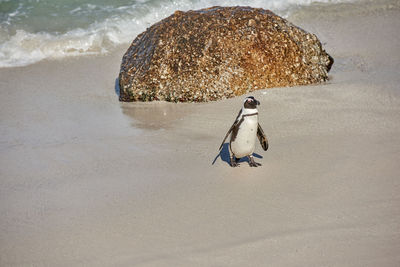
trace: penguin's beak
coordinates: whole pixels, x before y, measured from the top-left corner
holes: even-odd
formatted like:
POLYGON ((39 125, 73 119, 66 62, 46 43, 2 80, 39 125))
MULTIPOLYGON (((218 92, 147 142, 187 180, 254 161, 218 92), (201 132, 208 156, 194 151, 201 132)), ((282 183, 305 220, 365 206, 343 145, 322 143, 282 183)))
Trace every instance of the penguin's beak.
POLYGON ((255 100, 257 105, 260 105, 260 102, 257 100, 255 100))

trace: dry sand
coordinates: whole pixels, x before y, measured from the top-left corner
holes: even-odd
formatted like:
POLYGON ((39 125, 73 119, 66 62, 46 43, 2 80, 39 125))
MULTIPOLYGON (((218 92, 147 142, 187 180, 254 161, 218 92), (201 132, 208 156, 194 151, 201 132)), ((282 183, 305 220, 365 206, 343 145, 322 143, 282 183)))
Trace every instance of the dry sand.
POLYGON ((229 168, 226 151, 212 164, 221 141, 240 108, 243 97, 205 104, 138 103, 119 103, 115 88, 115 82, 124 48, 108 56, 43 62, 27 67, 0 70, 0 266, 400 266, 400 33, 400 15, 398 4, 386 8, 345 4, 332 7, 314 5, 293 15, 290 19, 307 30, 317 34, 336 61, 331 72, 331 82, 322 85, 264 90, 252 93, 262 103, 259 110, 261 123, 270 141, 270 148, 266 153, 258 147, 262 167, 252 169, 244 161, 239 168, 229 168))

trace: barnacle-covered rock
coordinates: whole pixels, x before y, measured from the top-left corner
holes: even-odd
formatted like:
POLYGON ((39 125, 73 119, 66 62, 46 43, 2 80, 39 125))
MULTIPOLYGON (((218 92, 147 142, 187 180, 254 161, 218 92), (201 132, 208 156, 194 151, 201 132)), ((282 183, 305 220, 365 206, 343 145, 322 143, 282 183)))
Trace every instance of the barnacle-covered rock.
POLYGON ((121 101, 143 101, 162 100, 178 102, 194 101, 199 102, 222 99, 240 95, 259 89, 274 87, 310 84, 326 81, 333 59, 323 50, 320 42, 315 35, 306 32, 268 10, 245 7, 213 7, 205 9, 185 12, 177 11, 169 17, 153 25, 135 39, 123 57, 119 77, 121 101))

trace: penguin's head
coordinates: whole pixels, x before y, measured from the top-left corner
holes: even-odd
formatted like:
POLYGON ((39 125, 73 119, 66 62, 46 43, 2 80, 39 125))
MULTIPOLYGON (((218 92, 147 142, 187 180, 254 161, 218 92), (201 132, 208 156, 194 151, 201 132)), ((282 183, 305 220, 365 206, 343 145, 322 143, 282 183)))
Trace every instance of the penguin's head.
POLYGON ((248 96, 250 97, 246 97, 244 101, 244 108, 249 109, 256 109, 258 104, 259 106, 260 104, 261 103, 252 96, 248 96))

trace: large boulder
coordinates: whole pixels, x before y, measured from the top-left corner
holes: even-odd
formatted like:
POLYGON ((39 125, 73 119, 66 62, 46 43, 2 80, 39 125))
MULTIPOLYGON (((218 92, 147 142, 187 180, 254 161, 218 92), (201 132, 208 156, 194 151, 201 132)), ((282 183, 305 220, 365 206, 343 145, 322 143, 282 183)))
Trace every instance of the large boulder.
POLYGON ((143 101, 162 100, 178 102, 194 101, 198 102, 222 99, 240 95, 259 89, 275 87, 311 84, 326 81, 333 60, 323 49, 320 42, 314 34, 310 34, 268 10, 245 7, 213 7, 201 10, 184 12, 178 11, 169 17, 153 25, 135 39, 123 57, 119 77, 120 101, 143 101))

